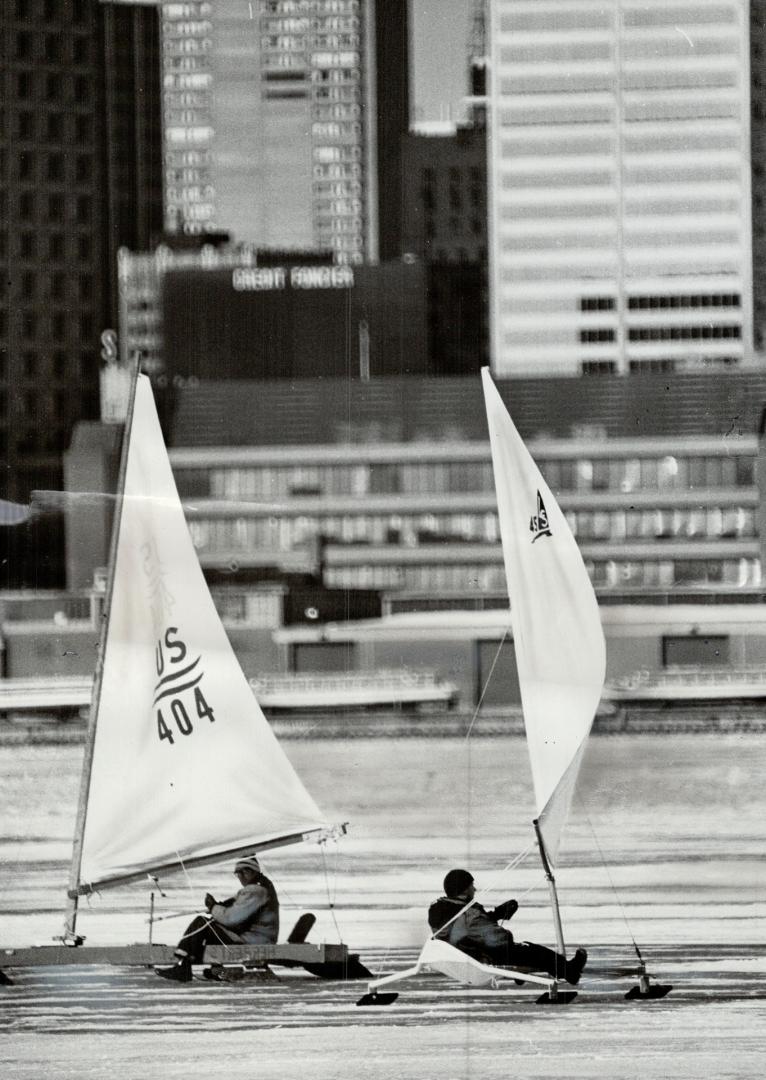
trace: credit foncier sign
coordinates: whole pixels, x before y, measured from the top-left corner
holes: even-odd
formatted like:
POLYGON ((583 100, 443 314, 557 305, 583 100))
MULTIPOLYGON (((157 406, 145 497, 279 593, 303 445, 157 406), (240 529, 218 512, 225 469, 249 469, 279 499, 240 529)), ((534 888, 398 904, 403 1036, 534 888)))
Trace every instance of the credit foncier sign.
POLYGON ((351 266, 334 266, 252 267, 242 267, 232 270, 232 288, 238 292, 283 290, 287 288, 296 289, 340 289, 354 287, 354 274, 351 266))

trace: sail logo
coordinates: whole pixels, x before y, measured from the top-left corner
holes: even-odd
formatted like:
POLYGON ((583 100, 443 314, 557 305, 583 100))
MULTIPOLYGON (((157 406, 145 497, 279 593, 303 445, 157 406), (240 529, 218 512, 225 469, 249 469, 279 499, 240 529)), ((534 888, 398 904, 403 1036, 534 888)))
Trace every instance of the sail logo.
POLYGON ((157 733, 160 741, 166 740, 174 746, 176 733, 186 737, 193 733, 195 722, 206 720, 211 723, 215 721, 214 711, 207 702, 200 684, 204 676, 200 655, 191 660, 186 643, 180 638, 178 627, 169 626, 155 645, 155 654, 157 678, 154 690, 153 706, 156 710, 157 733))
POLYGON ((548 516, 541 494, 538 489, 537 496, 537 513, 531 516, 530 521, 529 529, 533 534, 532 543, 543 536, 552 537, 548 516))

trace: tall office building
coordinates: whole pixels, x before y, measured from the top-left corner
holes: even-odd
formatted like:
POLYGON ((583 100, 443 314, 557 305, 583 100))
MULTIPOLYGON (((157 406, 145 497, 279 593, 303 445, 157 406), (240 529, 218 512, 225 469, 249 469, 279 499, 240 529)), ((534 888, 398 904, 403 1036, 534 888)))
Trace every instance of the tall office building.
POLYGON ((766 351, 766 0, 751 0, 750 21, 752 197, 753 259, 753 287, 754 347, 763 356, 766 351))
POLYGON ((332 251, 337 262, 356 263, 400 254, 401 137, 409 125, 407 0, 217 0, 162 4, 166 166, 166 225, 169 232, 203 232, 225 228, 238 241, 258 246, 332 251))
POLYGON ((678 369, 753 363, 753 325, 750 150, 749 4, 744 0, 491 0, 490 189, 490 263, 493 366, 499 375, 678 369))
MULTIPOLYGON (((10 0, 0 6, 3 92, 0 113, 0 450, 4 465, 0 497, 24 503, 34 488, 60 488, 63 453, 76 420, 99 415, 99 334, 116 323, 116 245, 148 245, 160 222, 160 185, 159 24, 156 10, 139 4, 103 4, 96 0, 10 0)), ((38 550, 34 547, 45 526, 44 519, 29 530, 2 531, 2 583, 51 582, 60 570, 52 534, 38 550)))

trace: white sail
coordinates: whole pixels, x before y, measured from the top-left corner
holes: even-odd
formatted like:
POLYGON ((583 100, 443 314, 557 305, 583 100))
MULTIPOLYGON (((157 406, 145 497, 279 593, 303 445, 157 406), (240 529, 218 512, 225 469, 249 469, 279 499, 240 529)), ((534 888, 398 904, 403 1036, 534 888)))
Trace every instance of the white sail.
POLYGON ((257 848, 325 825, 323 819, 279 745, 261 711, 232 650, 210 596, 189 533, 168 460, 148 379, 139 375, 127 457, 123 504, 113 572, 114 578, 82 844, 79 882, 95 887, 171 864, 194 862, 245 847, 257 848))
POLYGON ((515 427, 486 368, 482 372, 508 592, 511 606, 511 621, 538 818, 549 859, 555 861, 561 831, 569 806, 581 759, 603 687, 605 672, 605 643, 595 595, 576 542, 561 511, 515 427))

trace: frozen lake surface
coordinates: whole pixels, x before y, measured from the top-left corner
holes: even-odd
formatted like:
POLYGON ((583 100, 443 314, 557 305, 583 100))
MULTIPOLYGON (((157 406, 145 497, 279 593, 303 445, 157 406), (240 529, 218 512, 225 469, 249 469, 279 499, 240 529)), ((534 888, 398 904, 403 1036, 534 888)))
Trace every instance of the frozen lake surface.
MULTIPOLYGON (((330 984, 289 975, 275 982, 254 978, 237 983, 173 986, 140 969, 41 969, 15 973, 16 986, 0 990, 4 1033, 0 1055, 5 1075, 15 1077, 291 1077, 448 1078, 527 1076, 741 1078, 760 1075, 766 1046, 766 883, 764 791, 766 744, 761 735, 602 736, 591 739, 557 873, 568 947, 584 944, 592 956, 575 1003, 557 1008, 537 1006, 528 991, 461 990, 434 975, 400 987, 400 1000, 388 1010, 356 1008, 363 984, 330 984), (657 979, 677 987, 668 999, 642 1005, 622 1001, 632 979, 608 977, 607 970, 634 965, 633 937, 657 979)), ((311 940, 346 941, 374 971, 391 971, 412 961, 425 936, 425 911, 450 866, 470 867, 491 903, 514 895, 522 905, 512 924, 517 937, 551 943, 552 931, 545 881, 534 853, 510 875, 503 868, 531 842, 531 784, 523 739, 287 741, 283 745, 328 819, 351 822, 347 838, 325 850, 307 844, 265 854, 262 862, 281 893, 284 930, 305 909, 318 914, 311 940)), ((61 930, 81 757, 81 747, 1 747, 0 944, 46 944, 61 930)), ((146 940, 148 891, 141 885, 102 893, 83 907, 78 928, 92 945, 146 940)), ((228 896, 237 885, 228 864, 166 879, 157 912, 166 917, 154 929, 155 941, 174 941, 206 891, 228 896)))

